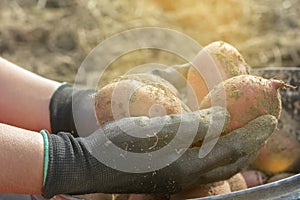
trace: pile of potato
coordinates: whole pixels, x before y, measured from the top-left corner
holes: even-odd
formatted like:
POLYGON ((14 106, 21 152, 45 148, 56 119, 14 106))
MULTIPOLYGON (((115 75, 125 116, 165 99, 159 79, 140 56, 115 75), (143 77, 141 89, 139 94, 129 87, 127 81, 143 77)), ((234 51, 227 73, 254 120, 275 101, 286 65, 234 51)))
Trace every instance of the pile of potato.
MULTIPOLYGON (((269 114, 279 118, 281 111, 281 101, 278 89, 289 86, 278 80, 270 80, 257 76, 250 75, 250 68, 236 48, 225 42, 218 41, 210 44, 203 48, 196 58, 194 63, 189 68, 186 79, 188 84, 185 100, 181 99, 177 89, 167 81, 157 76, 148 74, 134 74, 123 76, 113 81, 99 90, 94 97, 94 106, 99 125, 101 126, 107 122, 125 117, 134 116, 145 116, 152 117, 189 112, 199 109, 204 109, 213 106, 222 106, 226 107, 231 116, 231 120, 224 130, 223 135, 228 133, 245 125, 250 121, 262 115, 269 114), (209 74, 211 65, 219 74, 219 82, 212 82, 208 87, 207 81, 215 77, 204 77, 203 75, 209 74), (207 58, 212 65, 208 64, 207 58), (224 90, 226 95, 222 96, 224 90)), ((299 155, 299 144, 295 138, 281 138, 285 135, 276 130, 267 143, 261 150, 259 156, 249 168, 237 174, 228 180, 198 186, 189 190, 170 196, 172 200, 190 198, 194 198, 227 193, 266 183, 267 176, 278 173, 286 172, 293 167, 298 160, 294 160, 294 153, 299 155)), ((130 195, 114 195, 114 199, 144 200, 147 199, 168 199, 170 197, 153 195, 142 195, 132 194, 130 195)), ((286 174, 268 180, 270 181, 287 176, 292 174, 286 174)), ((201 145, 201 141, 195 145, 201 145)))

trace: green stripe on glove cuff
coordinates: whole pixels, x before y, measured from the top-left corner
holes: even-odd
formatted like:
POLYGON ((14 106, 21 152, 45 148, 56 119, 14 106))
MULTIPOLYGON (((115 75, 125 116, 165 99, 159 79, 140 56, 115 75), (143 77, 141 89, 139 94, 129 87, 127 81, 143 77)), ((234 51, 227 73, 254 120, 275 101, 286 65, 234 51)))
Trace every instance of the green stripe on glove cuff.
POLYGON ((44 164, 43 179, 43 185, 44 185, 46 180, 48 168, 49 158, 49 146, 48 135, 47 137, 48 132, 47 130, 44 130, 40 131, 40 132, 43 137, 44 143, 44 164))

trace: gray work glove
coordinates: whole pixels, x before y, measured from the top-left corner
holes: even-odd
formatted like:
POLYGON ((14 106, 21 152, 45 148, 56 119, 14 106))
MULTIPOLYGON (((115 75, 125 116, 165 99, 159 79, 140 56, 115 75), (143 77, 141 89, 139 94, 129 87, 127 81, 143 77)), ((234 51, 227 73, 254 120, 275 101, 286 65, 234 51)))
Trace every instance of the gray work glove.
POLYGON ((277 124, 276 118, 269 115, 259 117, 243 127, 219 138, 216 144, 205 157, 199 158, 200 147, 186 148, 191 143, 205 138, 212 142, 218 134, 210 137, 205 135, 210 126, 216 132, 223 128, 224 116, 228 116, 222 108, 216 107, 187 114, 179 114, 153 118, 141 117, 126 118, 106 124, 91 135, 85 138, 75 138, 70 134, 62 132, 55 135, 49 134, 45 131, 41 131, 45 142, 44 179, 43 194, 46 198, 59 194, 111 193, 144 193, 167 194, 176 193, 193 185, 209 183, 220 180, 227 179, 238 172, 254 158, 265 141, 275 128, 277 124), (141 134, 140 130, 144 130, 145 138, 138 138, 136 134, 141 134), (165 147, 169 147, 169 151, 164 152, 165 147), (154 155, 160 151, 164 154, 154 155), (162 168, 161 163, 167 163, 162 168), (196 127, 196 132, 192 131, 196 127))
POLYGON ((68 84, 62 83, 56 90, 52 96, 49 107, 50 114, 51 132, 55 134, 59 132, 67 132, 71 133, 75 137, 82 137, 87 136, 94 132, 98 127, 93 107, 93 102, 91 96, 97 91, 93 89, 81 90, 77 89, 68 84))
POLYGON ((160 77, 166 80, 172 84, 177 90, 183 92, 183 91, 186 86, 186 80, 189 68, 193 65, 190 63, 185 63, 187 64, 168 66, 170 67, 161 67, 150 70, 148 73, 159 76, 160 77))

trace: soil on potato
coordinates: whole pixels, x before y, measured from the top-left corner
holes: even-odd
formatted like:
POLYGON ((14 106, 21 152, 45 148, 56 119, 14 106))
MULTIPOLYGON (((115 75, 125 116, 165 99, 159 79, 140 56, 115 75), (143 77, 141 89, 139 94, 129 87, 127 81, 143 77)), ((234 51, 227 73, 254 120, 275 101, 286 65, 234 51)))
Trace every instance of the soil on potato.
MULTIPOLYGON (((86 1, 74 0, 1 0, 0 5, 0 56, 5 58, 29 70, 46 77, 59 81, 74 82, 77 71, 84 59, 97 44, 113 35, 132 28, 154 26, 174 29, 190 36, 203 46, 217 40, 223 40, 238 48, 251 67, 264 66, 300 66, 300 21, 300 7, 299 0, 279 0, 275 2, 271 0, 264 0, 260 1, 250 0, 243 1, 235 0, 220 1, 212 0, 201 1, 193 0, 186 1, 178 0, 175 5, 172 0, 155 0, 129 1, 93 0, 86 1)), ((143 50, 127 54, 116 60, 107 71, 102 81, 104 83, 124 73, 132 67, 146 63, 153 62, 171 65, 184 63, 185 61, 170 53, 154 50, 143 50)))

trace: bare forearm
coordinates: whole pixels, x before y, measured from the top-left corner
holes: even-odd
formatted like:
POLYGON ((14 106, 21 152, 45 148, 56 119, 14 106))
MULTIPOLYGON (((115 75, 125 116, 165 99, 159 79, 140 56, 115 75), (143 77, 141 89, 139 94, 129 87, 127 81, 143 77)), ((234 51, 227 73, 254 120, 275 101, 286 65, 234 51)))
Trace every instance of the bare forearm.
POLYGON ((39 133, 18 128, 3 124, 0 123, 0 167, 1 171, 0 176, 0 193, 11 193, 34 194, 41 194, 43 182, 43 168, 44 150, 43 137, 39 133))
POLYGON ((0 57, 0 92, 1 96, 0 101, 0 122, 8 124, 26 129, 38 131, 44 128, 50 130, 49 107, 49 103, 54 90, 58 87, 59 83, 51 80, 46 79, 19 67, 5 60, 0 57))

